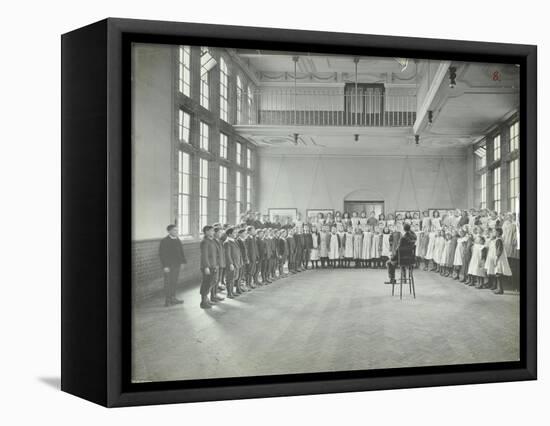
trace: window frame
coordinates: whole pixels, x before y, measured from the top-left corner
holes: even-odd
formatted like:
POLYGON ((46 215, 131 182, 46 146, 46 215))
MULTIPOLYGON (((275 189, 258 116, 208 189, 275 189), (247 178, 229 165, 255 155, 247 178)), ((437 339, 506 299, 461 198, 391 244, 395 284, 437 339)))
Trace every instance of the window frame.
POLYGON ((210 152, 210 128, 209 124, 204 121, 200 120, 199 139, 199 148, 204 151, 206 152, 210 152), (204 142, 206 139, 206 148, 204 147, 205 143, 204 142))
POLYGON ((493 183, 492 181, 493 189, 493 209, 500 215, 502 207, 501 192, 501 183, 502 171, 501 166, 496 166, 492 171, 493 183), (498 209, 497 207, 498 204, 498 209))
POLYGON ((184 150, 180 149, 178 150, 177 179, 177 192, 176 196, 177 204, 177 208, 176 215, 177 219, 178 233, 181 238, 187 239, 192 238, 191 221, 191 209, 192 187, 192 155, 184 150), (182 171, 183 158, 186 158, 187 164, 187 171, 182 171), (183 208, 183 200, 186 200, 187 208, 187 212, 186 214, 182 212, 183 208), (187 191, 185 193, 183 182, 184 178, 186 179, 187 191), (184 232, 183 221, 184 216, 186 219, 186 232, 184 232))
POLYGON ((198 219, 199 235, 201 234, 204 226, 208 224, 208 210, 209 186, 209 167, 210 163, 208 159, 204 158, 199 158, 199 212, 198 219))
POLYGON ((221 55, 220 60, 220 98, 219 118, 225 122, 229 122, 229 71, 225 59, 221 55))
POLYGON ((178 92, 190 98, 191 94, 191 47, 187 45, 180 45, 178 49, 178 92), (187 73, 187 79, 184 77, 187 73))

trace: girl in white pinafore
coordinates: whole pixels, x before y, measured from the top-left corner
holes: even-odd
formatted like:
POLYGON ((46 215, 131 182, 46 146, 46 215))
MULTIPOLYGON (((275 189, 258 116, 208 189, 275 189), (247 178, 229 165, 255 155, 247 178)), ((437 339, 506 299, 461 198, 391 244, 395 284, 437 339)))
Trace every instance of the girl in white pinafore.
POLYGON ((329 262, 329 266, 336 267, 336 264, 339 259, 339 252, 340 254, 339 245, 339 238, 336 231, 336 227, 332 227, 332 230, 329 239, 328 256, 329 262))
POLYGON ((445 244, 445 240, 444 231, 440 229, 436 238, 434 250, 433 260, 436 265, 437 265, 435 271, 436 272, 440 272, 442 268, 441 262, 442 254, 445 244))
POLYGON ((431 270, 435 270, 436 266, 435 265, 434 255, 435 245, 437 235, 436 231, 432 229, 430 221, 428 236, 428 240, 426 253, 425 258, 425 266, 424 270, 428 270, 430 261, 433 263, 431 270))
POLYGON ((465 245, 468 239, 468 237, 463 230, 459 230, 459 237, 457 241, 457 244, 454 257, 453 266, 454 271, 453 272, 453 277, 456 281, 460 279, 459 273, 460 275, 460 270, 463 264, 465 245))
POLYGON ((446 262, 448 255, 448 251, 450 246, 451 238, 452 237, 450 233, 446 233, 444 237, 444 243, 442 252, 439 258, 440 270, 440 274, 443 275, 446 271, 446 262))
POLYGON ((354 256, 354 240, 353 229, 350 224, 347 230, 347 232, 345 235, 345 248, 344 253, 345 263, 345 267, 350 267, 351 262, 354 256))
POLYGON ((503 232, 501 227, 493 230, 493 238, 490 243, 485 266, 490 282, 491 287, 494 291, 495 294, 503 294, 502 279, 503 276, 510 276, 512 275, 502 237, 503 232), (491 280, 494 284, 491 285, 491 280))
POLYGON ((372 237, 373 235, 370 227, 366 227, 366 232, 365 230, 363 235, 362 250, 362 257, 364 266, 368 267, 370 266, 372 255, 371 257, 372 245, 372 237))
POLYGON ((484 264, 483 257, 483 250, 485 247, 485 241, 483 237, 477 236, 473 245, 472 250, 472 255, 469 266, 468 270, 468 274, 472 277, 472 285, 476 284, 476 280, 478 287, 482 285, 485 274, 484 264))

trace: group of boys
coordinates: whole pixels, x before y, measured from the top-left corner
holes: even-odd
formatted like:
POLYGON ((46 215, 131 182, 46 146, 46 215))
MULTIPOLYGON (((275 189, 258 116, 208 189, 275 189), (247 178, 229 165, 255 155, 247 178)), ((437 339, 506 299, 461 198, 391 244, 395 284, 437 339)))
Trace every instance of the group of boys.
POLYGON ((223 227, 219 224, 204 226, 203 231, 203 238, 200 245, 202 281, 200 289, 201 299, 200 308, 208 309, 225 299, 218 292, 225 289, 228 298, 233 298, 260 286, 267 285, 278 279, 306 270, 310 253, 313 243, 311 234, 302 232, 301 228, 281 229, 270 227, 257 229, 252 225, 240 225, 234 228, 227 226, 223 227), (284 273, 284 267, 288 262, 288 273, 284 273))

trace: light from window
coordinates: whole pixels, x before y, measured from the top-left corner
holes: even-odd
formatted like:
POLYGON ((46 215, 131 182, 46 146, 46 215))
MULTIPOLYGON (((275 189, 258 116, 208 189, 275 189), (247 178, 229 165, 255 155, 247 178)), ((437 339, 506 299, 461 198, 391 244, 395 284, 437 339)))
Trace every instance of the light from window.
POLYGON ((500 160, 501 156, 501 146, 500 135, 498 135, 493 139, 494 149, 494 161, 500 160))
POLYGON ((200 105, 209 110, 209 73, 216 63, 216 62, 211 55, 207 47, 201 47, 201 71, 200 75, 201 79, 200 92, 200 105))
POLYGON ((228 140, 228 136, 226 134, 222 133, 220 133, 220 157, 226 159, 227 159, 228 140))
POLYGON ((220 118, 227 122, 228 120, 228 71, 226 62, 222 57, 220 60, 220 118))
POLYGON ((239 165, 241 165, 242 153, 242 144, 237 142, 236 145, 236 163, 239 165))
POLYGON ((190 188, 190 156, 186 152, 180 151, 178 153, 178 188, 177 201, 178 205, 177 216, 178 220, 177 223, 180 236, 189 236, 190 234, 189 216, 190 188))
POLYGON ((200 180, 199 191, 199 232, 202 232, 203 227, 207 225, 208 217, 208 204, 207 206, 208 198, 208 161, 204 159, 200 159, 200 165, 199 176, 200 180))
POLYGON ((210 150, 209 149, 209 125, 201 121, 200 124, 200 148, 206 151, 210 150))
POLYGON ((247 148, 247 168, 250 169, 252 168, 252 153, 250 148, 247 148))
POLYGON ((224 166, 219 166, 220 181, 219 182, 219 222, 224 225, 227 221, 227 168, 224 166))
POLYGON ((241 172, 237 171, 236 174, 236 223, 240 223, 240 219, 242 208, 242 176, 241 172))
POLYGON ((519 195, 519 159, 515 159, 509 163, 509 174, 510 178, 509 183, 509 204, 510 202, 509 208, 511 212, 518 213, 519 205, 518 207, 519 195))
POLYGON ((519 149, 519 122, 516 122, 510 126, 510 152, 512 152, 518 149, 519 149))
POLYGON ((480 189, 481 193, 481 206, 480 204, 481 209, 485 209, 487 206, 487 185, 486 178, 487 174, 484 172, 481 176, 481 185, 480 189))
POLYGON ((476 156, 476 169, 479 170, 485 167, 486 167, 486 147, 485 145, 481 145, 473 152, 476 156))
POLYGON ((178 136, 180 142, 189 143, 190 129, 190 115, 184 111, 180 109, 179 111, 178 128, 178 136))
POLYGON ((250 85, 248 85, 247 92, 248 120, 249 124, 253 124, 253 96, 252 89, 250 85))
POLYGON ((240 76, 237 76, 236 83, 237 89, 236 93, 237 97, 236 101, 237 105, 237 124, 242 124, 243 120, 242 119, 242 107, 243 89, 243 85, 240 76))
POLYGON ((190 46, 180 46, 179 49, 178 62, 179 84, 179 92, 186 96, 190 96, 190 46))
POLYGON ((502 212, 501 211, 501 169, 502 168, 498 167, 493 170, 493 193, 494 205, 493 209, 498 213, 502 212))
POLYGON ((246 209, 247 211, 251 211, 251 204, 252 198, 251 200, 252 189, 251 176, 249 175, 247 175, 246 194, 246 209))

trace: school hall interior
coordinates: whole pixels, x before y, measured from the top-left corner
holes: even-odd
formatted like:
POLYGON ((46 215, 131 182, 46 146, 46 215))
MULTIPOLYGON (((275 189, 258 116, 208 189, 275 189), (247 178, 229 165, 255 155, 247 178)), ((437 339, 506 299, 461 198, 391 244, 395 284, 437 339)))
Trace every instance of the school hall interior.
POLYGON ((133 309, 132 340, 132 379, 138 382, 454 364, 519 360, 519 294, 508 286, 502 296, 469 287, 421 268, 415 269, 416 299, 406 291, 402 299, 392 296, 385 269, 353 268, 309 270, 218 304, 209 311, 199 309, 201 228, 209 223, 236 224, 247 210, 264 214, 293 208, 305 219, 312 210, 383 212, 465 209, 486 209, 519 213, 519 67, 508 64, 489 64, 401 58, 386 58, 175 45, 135 44, 132 55, 132 287, 133 309), (179 276, 178 295, 185 304, 166 308, 163 304, 163 276, 158 246, 171 222, 177 225, 187 261, 179 276))

